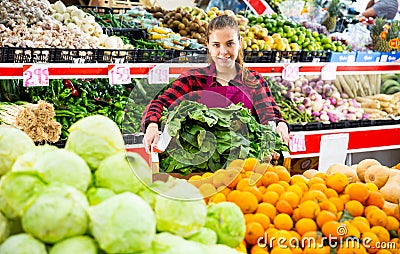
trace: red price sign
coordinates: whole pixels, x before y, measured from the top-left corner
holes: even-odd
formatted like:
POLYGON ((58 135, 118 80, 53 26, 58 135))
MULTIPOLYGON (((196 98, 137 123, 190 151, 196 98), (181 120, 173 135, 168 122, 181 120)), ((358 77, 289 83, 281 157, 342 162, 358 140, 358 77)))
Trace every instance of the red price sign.
POLYGON ((322 67, 321 72, 321 79, 324 80, 335 80, 336 78, 336 72, 337 68, 336 64, 330 63, 329 63, 322 67))
POLYGON ((305 136, 303 135, 295 134, 290 137, 289 146, 291 152, 299 152, 306 151, 305 136))
POLYGON ((49 77, 48 66, 43 64, 35 64, 31 65, 27 65, 23 66, 23 85, 24 87, 45 86, 49 86, 49 77))
POLYGON ((148 74, 148 83, 151 84, 168 84, 169 82, 169 66, 165 65, 158 65, 151 69, 148 74))
POLYGON ((121 84, 129 84, 131 83, 131 79, 130 70, 129 66, 123 64, 119 64, 117 65, 110 65, 108 68, 108 73, 109 81, 110 85, 121 84))
POLYGON ((290 81, 295 81, 299 79, 299 66, 296 64, 289 64, 283 69, 282 74, 282 79, 290 81))

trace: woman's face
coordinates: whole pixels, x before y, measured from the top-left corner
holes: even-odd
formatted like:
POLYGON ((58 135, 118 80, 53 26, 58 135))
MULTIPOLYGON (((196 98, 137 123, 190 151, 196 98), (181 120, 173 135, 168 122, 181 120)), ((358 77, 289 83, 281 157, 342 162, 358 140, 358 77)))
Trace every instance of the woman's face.
POLYGON ((217 29, 213 31, 209 34, 209 40, 207 46, 210 54, 214 62, 216 63, 217 67, 224 68, 234 68, 236 59, 241 48, 242 43, 236 31, 229 27, 221 29, 217 29))

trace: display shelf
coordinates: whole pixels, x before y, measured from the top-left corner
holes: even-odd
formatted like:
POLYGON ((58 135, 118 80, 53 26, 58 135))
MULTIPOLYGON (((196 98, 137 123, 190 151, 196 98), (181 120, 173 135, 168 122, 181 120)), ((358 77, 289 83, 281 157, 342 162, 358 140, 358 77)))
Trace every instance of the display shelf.
POLYGON ((306 151, 291 152, 291 157, 295 158, 316 157, 320 155, 320 144, 322 135, 341 134, 349 133, 348 154, 375 151, 382 151, 400 148, 400 124, 396 124, 394 125, 387 125, 364 127, 338 129, 311 131, 304 131, 292 132, 291 136, 304 137, 306 151))
MULTIPOLYGON (((55 63, 43 64, 48 67, 50 79, 67 78, 107 78, 110 64, 98 63, 69 64, 55 63)), ((346 75, 359 74, 400 73, 400 63, 396 62, 382 63, 377 63, 336 63, 337 74, 342 74, 346 75)), ((252 70, 255 70, 265 76, 280 76, 283 70, 287 64, 281 63, 247 63, 245 66, 252 70)), ((11 63, 0 63, 0 79, 21 79, 23 76, 23 68, 33 64, 11 63)), ((195 68, 206 66, 206 63, 161 63, 160 65, 167 65, 169 69, 170 78, 176 77, 184 71, 195 68)), ((332 63, 291 63, 299 66, 299 75, 316 75, 320 74, 322 68, 327 64, 334 64, 332 63)), ((156 64, 142 63, 135 63, 133 64, 127 64, 130 69, 130 73, 132 77, 142 78, 147 76, 150 70, 156 66, 156 64)))

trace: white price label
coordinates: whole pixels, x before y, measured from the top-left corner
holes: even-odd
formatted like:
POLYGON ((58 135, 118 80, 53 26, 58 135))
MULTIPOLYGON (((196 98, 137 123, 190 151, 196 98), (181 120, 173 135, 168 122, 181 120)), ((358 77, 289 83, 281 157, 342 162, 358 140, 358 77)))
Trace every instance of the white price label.
POLYGON ((296 64, 291 64, 293 63, 289 64, 285 67, 284 68, 282 72, 282 79, 290 81, 295 81, 299 79, 299 66, 296 64))
POLYGON ((31 65, 24 65, 23 68, 23 85, 24 87, 45 86, 49 86, 49 77, 48 66, 43 64, 35 64, 31 65))
POLYGON ((148 77, 148 83, 151 84, 168 84, 169 82, 169 66, 162 64, 163 65, 158 65, 153 68, 149 70, 148 77))
POLYGON ((109 65, 108 70, 109 83, 110 85, 121 84, 130 84, 131 82, 131 80, 130 69, 128 65, 120 64, 116 64, 118 65, 109 65))
POLYGON ((321 79, 324 80, 334 80, 336 79, 336 75, 337 65, 332 63, 329 63, 322 67, 321 72, 321 79))
POLYGON ((303 135, 295 134, 290 136, 289 147, 291 152, 299 152, 306 151, 305 136, 303 135))

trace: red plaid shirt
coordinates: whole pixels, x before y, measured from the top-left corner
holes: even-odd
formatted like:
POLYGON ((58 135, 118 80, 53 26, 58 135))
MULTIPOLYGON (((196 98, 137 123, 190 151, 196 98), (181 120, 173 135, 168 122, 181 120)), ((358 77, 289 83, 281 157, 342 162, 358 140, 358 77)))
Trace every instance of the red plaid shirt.
MULTIPOLYGON (((201 68, 193 69, 182 73, 178 79, 174 81, 171 87, 166 90, 163 94, 152 100, 146 109, 143 119, 144 128, 145 127, 152 122, 158 123, 164 108, 173 107, 177 105, 184 99, 189 99, 193 101, 199 101, 199 91, 203 90, 206 85, 211 66, 201 68)), ((266 124, 270 121, 274 121, 277 123, 282 121, 285 122, 275 101, 272 95, 269 87, 265 79, 256 71, 249 70, 249 73, 259 85, 249 89, 252 95, 251 101, 252 99, 253 108, 252 112, 256 112, 255 116, 261 124, 266 124)), ((240 70, 234 79, 229 82, 230 85, 245 85, 242 80, 242 74, 240 70)), ((216 80, 216 73, 214 72, 211 86, 216 86, 220 85, 216 80)))

